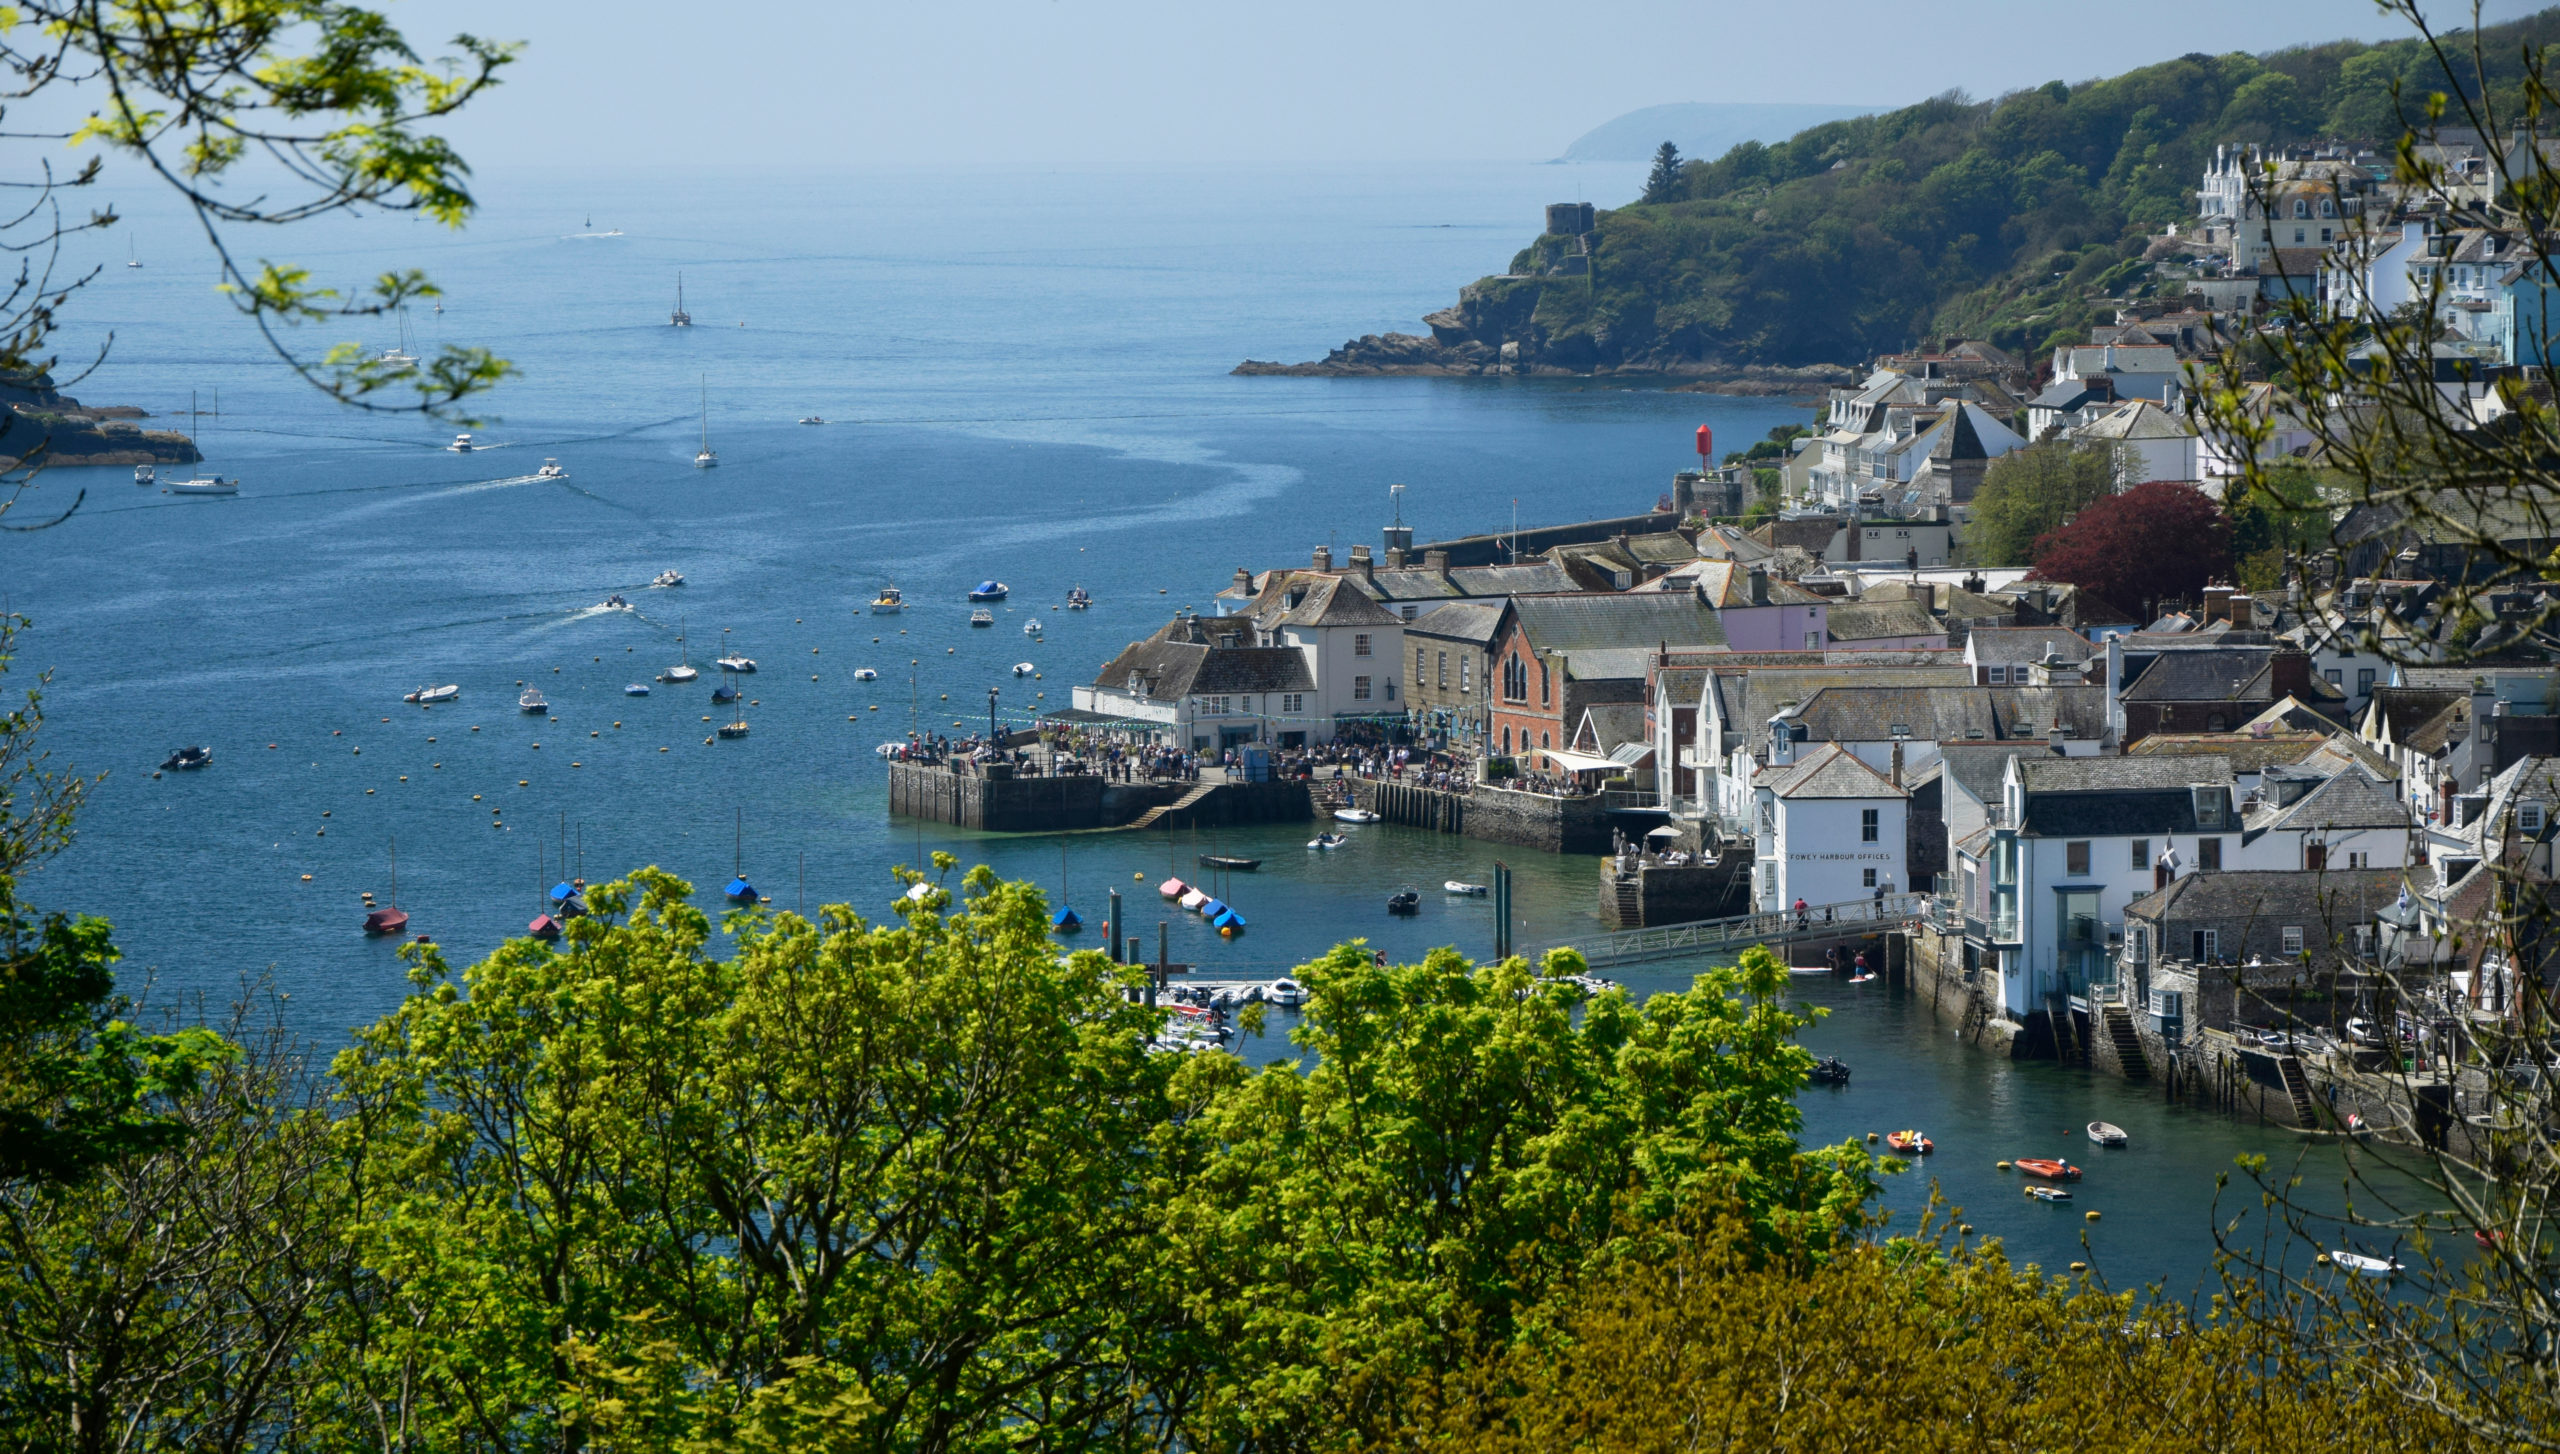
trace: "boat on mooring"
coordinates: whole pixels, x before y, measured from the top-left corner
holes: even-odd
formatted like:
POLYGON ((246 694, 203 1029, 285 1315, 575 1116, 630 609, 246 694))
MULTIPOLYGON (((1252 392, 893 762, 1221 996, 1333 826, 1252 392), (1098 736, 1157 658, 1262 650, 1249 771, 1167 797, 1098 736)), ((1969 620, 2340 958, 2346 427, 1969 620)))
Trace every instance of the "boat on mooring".
POLYGON ((1390 914, 1408 916, 1418 914, 1420 897, 1417 891, 1409 885, 1401 888, 1387 900, 1387 910, 1390 914))
POLYGON ((210 749, 197 745, 181 746, 160 765, 162 770, 197 770, 209 766, 212 759, 210 749))
POLYGON ((1042 635, 1043 629, 1041 623, 1036 619, 1025 622, 1022 634, 1036 639, 1042 635))
POLYGON ((1012 673, 1016 678, 1032 676, 1036 669, 1033 663, 1026 661, 1017 663, 1012 667, 1012 673))
POLYGON ((886 615, 902 613, 904 604, 902 593, 897 586, 882 586, 870 604, 870 613, 886 615))
POLYGON ((2374 1279, 2387 1279, 2395 1276, 2405 1269, 2396 1258, 2380 1258, 2345 1250, 2337 1250, 2328 1254, 2331 1262, 2341 1269, 2357 1276, 2374 1279))
POLYGON ((661 683, 680 684, 698 679, 699 671, 689 665, 689 648, 685 645, 686 639, 681 633, 678 638, 680 647, 680 663, 660 673, 657 678, 661 683))
POLYGON ((396 839, 390 847, 391 906, 372 908, 367 914, 361 927, 367 936, 400 935, 408 927, 410 916, 398 906, 396 867, 396 839))
POLYGON ((1444 891, 1453 895, 1479 897, 1487 895, 1489 890, 1487 885, 1457 880, 1444 881, 1444 891))
POLYGON ((1913 1128, 1887 1134, 1884 1139, 1887 1148, 1898 1155, 1912 1156, 1917 1155, 1924 1156, 1934 1153, 1934 1142, 1924 1134, 1913 1128))
POLYGON ((877 680, 878 676, 877 670, 865 667, 857 669, 853 674, 854 680, 861 682, 869 682, 877 680))
POLYGON ((1809 1073, 1809 1081, 1814 1084, 1844 1086, 1849 1084, 1851 1072, 1849 1067, 1835 1057, 1826 1056, 1819 1060, 1809 1073))
MULTIPOLYGON (((166 492, 179 495, 218 496, 237 495, 240 485, 236 477, 227 479, 218 475, 199 474, 191 478, 167 482, 166 492)), ((192 391, 188 432, 190 448, 200 462, 203 456, 195 438, 195 420, 200 416, 192 391)), ((138 473, 137 483, 146 483, 138 473)))
POLYGON ((716 659, 715 664, 720 670, 740 674, 754 674, 757 670, 757 665, 755 661, 740 654, 732 654, 716 659))
POLYGON ((967 599, 973 602, 990 602, 1005 600, 1010 588, 1001 582, 990 579, 981 582, 967 593, 967 599))
POLYGON ((2125 1147, 2128 1143, 2127 1133, 2110 1122, 2093 1121, 2087 1124, 2087 1135, 2092 1142, 2103 1147, 2125 1147))
POLYGON ((457 700, 461 690, 458 684, 447 684, 442 686, 424 687, 405 694, 402 699, 406 703, 430 705, 457 700))
POLYGON ((1091 595, 1080 585, 1071 587, 1065 602, 1067 609, 1078 611, 1088 609, 1092 603, 1091 595))
POLYGON ((2025 1194, 2034 1199, 2050 1204, 2064 1203, 2072 1200, 2072 1193, 2068 1190, 2060 1187, 2044 1185, 2035 1185, 2024 1188, 2025 1194))
POLYGON ((1382 821, 1379 814, 1355 806, 1336 809, 1332 815, 1338 821, 1357 824, 1367 824, 1382 821))
POLYGON ((702 384, 700 447, 692 463, 697 468, 712 468, 718 465, 718 456, 709 446, 707 440, 707 375, 702 384))
POLYGON ((1212 854, 1201 854, 1197 859, 1201 866, 1219 869, 1242 871, 1252 871, 1259 867, 1261 859, 1212 854))
POLYGON ((646 683, 628 683, 624 689, 625 696, 644 697, 650 695, 651 689, 646 683))
POLYGON ((528 714, 542 714, 547 715, 550 709, 544 694, 538 688, 528 687, 520 695, 518 704, 521 711, 528 714))
POLYGON ((2029 1175, 2057 1181, 2073 1181, 2081 1178, 2083 1170, 2060 1158, 2016 1158, 2013 1163, 2018 1170, 2029 1175))
POLYGON ((968 625, 973 628, 984 628, 993 626, 993 616, 991 612, 982 608, 971 612, 968 625))
POLYGON ((147 463, 135 466, 134 481, 137 486, 149 486, 156 483, 156 467, 147 463))

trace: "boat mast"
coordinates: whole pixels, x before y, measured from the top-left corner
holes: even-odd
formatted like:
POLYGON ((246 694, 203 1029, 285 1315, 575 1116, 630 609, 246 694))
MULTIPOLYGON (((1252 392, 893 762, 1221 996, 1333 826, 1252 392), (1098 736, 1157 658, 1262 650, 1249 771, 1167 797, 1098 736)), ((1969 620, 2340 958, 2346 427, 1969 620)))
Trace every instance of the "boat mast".
POLYGON ((389 851, 392 906, 396 911, 399 907, 399 897, 397 883, 396 847, 396 834, 389 839, 389 851))
POLYGON ((708 453, 707 438, 707 374, 702 377, 700 447, 703 452, 708 453))

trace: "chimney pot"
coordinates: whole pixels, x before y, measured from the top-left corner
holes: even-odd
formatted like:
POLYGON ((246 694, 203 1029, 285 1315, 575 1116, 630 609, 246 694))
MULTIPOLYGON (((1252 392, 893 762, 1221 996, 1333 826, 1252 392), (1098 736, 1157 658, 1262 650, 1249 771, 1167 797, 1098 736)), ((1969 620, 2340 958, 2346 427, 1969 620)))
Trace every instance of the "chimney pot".
POLYGON ((1328 571, 1332 569, 1332 554, 1329 546, 1317 546, 1312 553, 1312 569, 1319 571, 1328 571))

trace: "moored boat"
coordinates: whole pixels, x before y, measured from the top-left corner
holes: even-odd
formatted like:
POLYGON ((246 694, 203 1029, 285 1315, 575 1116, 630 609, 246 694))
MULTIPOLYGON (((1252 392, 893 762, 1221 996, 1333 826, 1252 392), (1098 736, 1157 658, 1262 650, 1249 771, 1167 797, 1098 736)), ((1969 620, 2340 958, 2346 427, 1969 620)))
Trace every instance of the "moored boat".
POLYGON ((1934 1142, 1924 1134, 1916 1130, 1908 1129, 1887 1134, 1884 1140, 1888 1149, 1899 1155, 1927 1155, 1934 1152, 1934 1142))
POLYGON ((1850 1068, 1835 1057, 1825 1057, 1819 1060, 1809 1073, 1810 1083, 1843 1086, 1849 1083, 1851 1075, 1850 1068))
POLYGON ((1189 889, 1177 899, 1178 906, 1187 910, 1197 911, 1209 900, 1209 896, 1196 886, 1189 889))
POLYGON ((1382 820, 1375 812, 1355 807, 1336 809, 1332 815, 1336 820, 1356 824, 1376 823, 1382 820))
POLYGON ((645 683, 628 683, 624 689, 625 696, 644 697, 650 695, 651 688, 645 683))
POLYGON ((973 628, 993 627, 993 617, 991 612, 982 608, 971 612, 968 624, 973 628))
POLYGON ((2060 1158, 2015 1158, 2013 1163, 2018 1170, 2027 1174, 2057 1181, 2069 1181, 2081 1179, 2082 1170, 2060 1158))
POLYGON ((2337 1250, 2328 1254, 2330 1261, 2339 1268, 2358 1276, 2375 1279, 2387 1279, 2403 1271, 2403 1265, 2395 1258, 2380 1258, 2345 1250, 2337 1250))
POLYGON ((2041 1185, 2024 1187, 2025 1195, 2048 1204, 2068 1202, 2073 1199, 2071 1192, 2061 1187, 2041 1185))
POLYGON ((137 486, 149 486, 156 483, 156 467, 147 463, 135 466, 134 481, 137 486))
POLYGON ((1041 624, 1037 619, 1025 622, 1022 633, 1029 637, 1037 638, 1041 636, 1043 631, 1041 624))
POLYGON ((366 914, 363 924, 363 931, 366 935, 379 937, 403 933, 408 925, 410 915, 395 906, 375 909, 366 914))
POLYGON ((899 588, 895 586, 883 586, 870 604, 870 609, 873 614, 897 614, 903 611, 903 598, 899 588))
POLYGON ((854 680, 863 682, 877 681, 878 675, 877 670, 865 667, 857 669, 853 674, 854 680))
POLYGON ((1070 589, 1065 604, 1069 610, 1085 610, 1091 605, 1091 595, 1079 585, 1070 589))
POLYGON ((1177 900, 1192 890, 1191 886, 1177 877, 1169 877, 1159 887, 1158 891, 1162 897, 1177 900))
POLYGON ((1308 841, 1307 848, 1315 850, 1333 850, 1342 846, 1348 841, 1344 835, 1327 831, 1321 833, 1315 838, 1308 841))
POLYGON ((1227 870, 1250 871, 1258 868, 1261 859, 1212 854, 1203 854, 1197 858, 1201 866, 1227 870))
POLYGON ((723 894, 732 904, 751 905, 759 901, 759 895, 752 883, 744 878, 742 874, 738 874, 724 886, 723 894))
POLYGON ((2105 1121, 2093 1121, 2087 1124, 2087 1135, 2092 1142, 2104 1147, 2125 1147, 2128 1143, 2127 1134, 2119 1127, 2105 1121))
POLYGON ((988 602, 1005 600, 1009 593, 1009 587, 1001 582, 990 579, 983 581, 967 593, 967 599, 973 602, 988 602))
POLYGON ((161 765, 162 770, 196 770, 208 766, 211 760, 210 749, 196 745, 179 747, 161 765))
POLYGON ((1012 674, 1018 678, 1032 676, 1037 669, 1032 662, 1024 661, 1015 664, 1012 668, 1012 674))
POLYGON ((1477 897, 1485 896, 1489 891, 1486 885, 1453 879, 1444 882, 1444 892, 1455 895, 1477 897))
POLYGON ((527 687, 520 695, 518 704, 521 711, 528 714, 542 714, 547 715, 550 709, 544 694, 537 688, 527 687))
POLYGON ((1419 893, 1409 885, 1401 888, 1389 898, 1387 905, 1388 913, 1396 915, 1413 915, 1418 913, 1419 893))
POLYGON ((459 684, 447 684, 442 686, 424 687, 405 694, 402 699, 406 703, 429 705, 457 700, 460 692, 459 684))
POLYGON ((1079 932, 1082 926, 1082 920, 1071 907, 1061 907, 1052 917, 1052 932, 1063 933, 1079 932))
POLYGON ((1301 1006, 1308 996, 1304 986, 1290 977, 1284 976, 1271 982, 1265 987, 1264 996, 1267 1002, 1286 1007, 1301 1006))
POLYGON ((741 693, 737 687, 724 681, 720 686, 715 687, 711 697, 712 703, 723 705, 733 703, 739 700, 741 693))
POLYGON ((527 931, 530 937, 547 942, 557 940, 562 934, 562 923, 547 912, 538 915, 529 922, 527 931))
POLYGON ((715 666, 724 671, 740 674, 752 674, 758 670, 757 663, 752 659, 735 653, 716 659, 715 666))

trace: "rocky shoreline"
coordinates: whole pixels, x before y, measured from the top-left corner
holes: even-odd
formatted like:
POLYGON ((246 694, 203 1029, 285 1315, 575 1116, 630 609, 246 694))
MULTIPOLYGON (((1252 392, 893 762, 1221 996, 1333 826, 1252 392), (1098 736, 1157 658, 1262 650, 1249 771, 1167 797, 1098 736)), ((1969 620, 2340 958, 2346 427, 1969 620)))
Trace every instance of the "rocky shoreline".
POLYGON ((144 429, 131 421, 147 418, 145 411, 129 406, 89 407, 53 390, 48 380, 0 380, 0 469, 82 466, 125 466, 198 463, 203 458, 187 435, 176 431, 144 429))
POLYGON ((1395 332, 1353 338, 1320 360, 1291 364, 1249 359, 1231 371, 1240 376, 1327 377, 1563 377, 1667 381, 1684 391, 1761 396, 1817 396, 1828 387, 1855 383, 1857 372, 1844 365, 1781 366, 1737 363, 1685 353, 1678 338, 1656 338, 1633 348, 1602 334, 1579 332, 1552 335, 1536 315, 1538 279, 1490 278, 1467 286, 1457 305, 1427 315, 1428 336, 1395 332))

